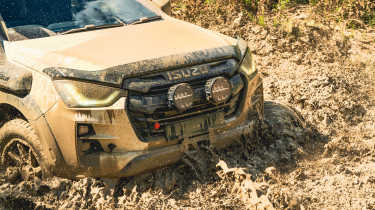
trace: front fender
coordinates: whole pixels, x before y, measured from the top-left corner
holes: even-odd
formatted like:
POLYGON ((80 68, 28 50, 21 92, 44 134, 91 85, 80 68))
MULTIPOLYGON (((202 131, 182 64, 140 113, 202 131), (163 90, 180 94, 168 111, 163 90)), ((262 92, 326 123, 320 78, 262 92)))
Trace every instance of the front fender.
POLYGON ((6 92, 0 91, 0 104, 8 105, 16 109, 23 115, 33 128, 38 136, 43 149, 43 153, 47 162, 48 166, 53 172, 57 168, 56 166, 60 167, 65 165, 65 161, 57 144, 54 136, 44 116, 44 113, 41 108, 40 102, 36 101, 34 97, 30 94, 23 98, 13 94, 6 92))
POLYGON ((17 66, 17 65, 10 63, 9 62, 5 60, 0 63, 0 89, 22 97, 26 95, 30 92, 32 84, 32 74, 31 72, 17 66))

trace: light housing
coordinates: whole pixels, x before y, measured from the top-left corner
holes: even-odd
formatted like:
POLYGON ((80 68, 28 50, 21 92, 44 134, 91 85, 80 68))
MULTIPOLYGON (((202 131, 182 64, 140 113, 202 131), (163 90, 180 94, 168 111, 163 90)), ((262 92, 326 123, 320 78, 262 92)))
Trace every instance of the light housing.
POLYGON ((113 104, 121 97, 126 94, 123 90, 116 88, 85 82, 69 80, 55 80, 54 83, 57 91, 66 105, 70 108, 79 108, 102 107, 110 106, 113 104))
POLYGON ((216 77, 207 81, 205 86, 206 98, 209 101, 214 104, 219 104, 227 102, 230 98, 232 94, 232 88, 231 84, 228 79, 227 79, 223 77, 216 77))
POLYGON ((241 63, 239 70, 245 74, 245 75, 250 76, 256 72, 256 69, 255 60, 249 48, 247 48, 245 55, 241 63))
POLYGON ((182 84, 178 84, 171 87, 170 88, 168 92, 168 98, 169 106, 174 106, 180 111, 185 111, 190 108, 192 107, 194 99, 194 91, 192 87, 189 84, 185 83, 180 83, 182 84))

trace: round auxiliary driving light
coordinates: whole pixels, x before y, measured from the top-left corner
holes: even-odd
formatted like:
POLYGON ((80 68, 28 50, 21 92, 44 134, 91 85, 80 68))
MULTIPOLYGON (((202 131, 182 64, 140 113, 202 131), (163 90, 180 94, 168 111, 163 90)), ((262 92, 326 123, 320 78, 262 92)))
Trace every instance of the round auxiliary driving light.
POLYGON ((229 81, 226 78, 222 77, 217 77, 207 81, 205 87, 206 96, 207 100, 214 104, 218 104, 227 102, 231 96, 231 85, 229 81))
POLYGON ((194 92, 192 88, 189 84, 185 83, 181 83, 173 86, 169 89, 168 94, 168 98, 169 104, 170 106, 174 106, 180 111, 184 111, 192 107, 193 103, 194 96, 194 92))

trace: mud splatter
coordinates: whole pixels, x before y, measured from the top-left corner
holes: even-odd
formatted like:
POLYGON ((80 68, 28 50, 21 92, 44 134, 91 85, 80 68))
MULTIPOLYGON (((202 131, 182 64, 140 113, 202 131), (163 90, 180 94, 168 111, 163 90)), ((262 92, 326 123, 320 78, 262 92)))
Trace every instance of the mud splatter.
POLYGON ((326 208, 351 209, 375 209, 375 166, 375 132, 374 73, 374 44, 365 40, 374 40, 369 33, 352 31, 309 19, 309 9, 301 8, 285 14, 287 18, 278 24, 256 25, 250 21, 241 5, 233 1, 219 0, 217 4, 208 4, 198 1, 179 0, 173 2, 173 13, 177 17, 235 37, 240 36, 247 39, 257 57, 258 68, 264 76, 264 86, 266 99, 281 102, 299 111, 302 116, 296 117, 290 109, 272 102, 266 104, 266 117, 262 132, 255 133, 253 140, 240 139, 238 144, 220 151, 203 145, 198 151, 186 155, 183 162, 154 172, 131 178, 120 180, 116 183, 90 178, 75 181, 58 178, 41 181, 33 181, 10 184, 0 177, 0 205, 15 208, 10 203, 19 200, 37 208, 96 208, 100 209, 117 208, 133 209, 138 208, 189 208, 212 209, 218 208, 251 209, 255 207, 267 209, 319 209, 326 208))

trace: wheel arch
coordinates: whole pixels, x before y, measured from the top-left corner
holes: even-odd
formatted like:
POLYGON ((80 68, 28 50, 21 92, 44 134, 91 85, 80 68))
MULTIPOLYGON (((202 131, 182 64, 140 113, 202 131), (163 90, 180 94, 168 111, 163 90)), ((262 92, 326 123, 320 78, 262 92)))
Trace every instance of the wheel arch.
POLYGON ((7 122, 16 118, 20 118, 28 122, 35 131, 37 135, 42 146, 43 152, 46 155, 49 167, 52 173, 57 172, 55 169, 64 168, 65 162, 62 155, 55 138, 44 116, 39 107, 31 97, 20 98, 14 95, 11 95, 0 91, 0 128, 7 122))
POLYGON ((24 115, 23 116, 22 112, 15 107, 7 103, 1 103, 0 106, 0 128, 7 122, 14 119, 18 118, 22 119, 26 121, 28 121, 24 115))

